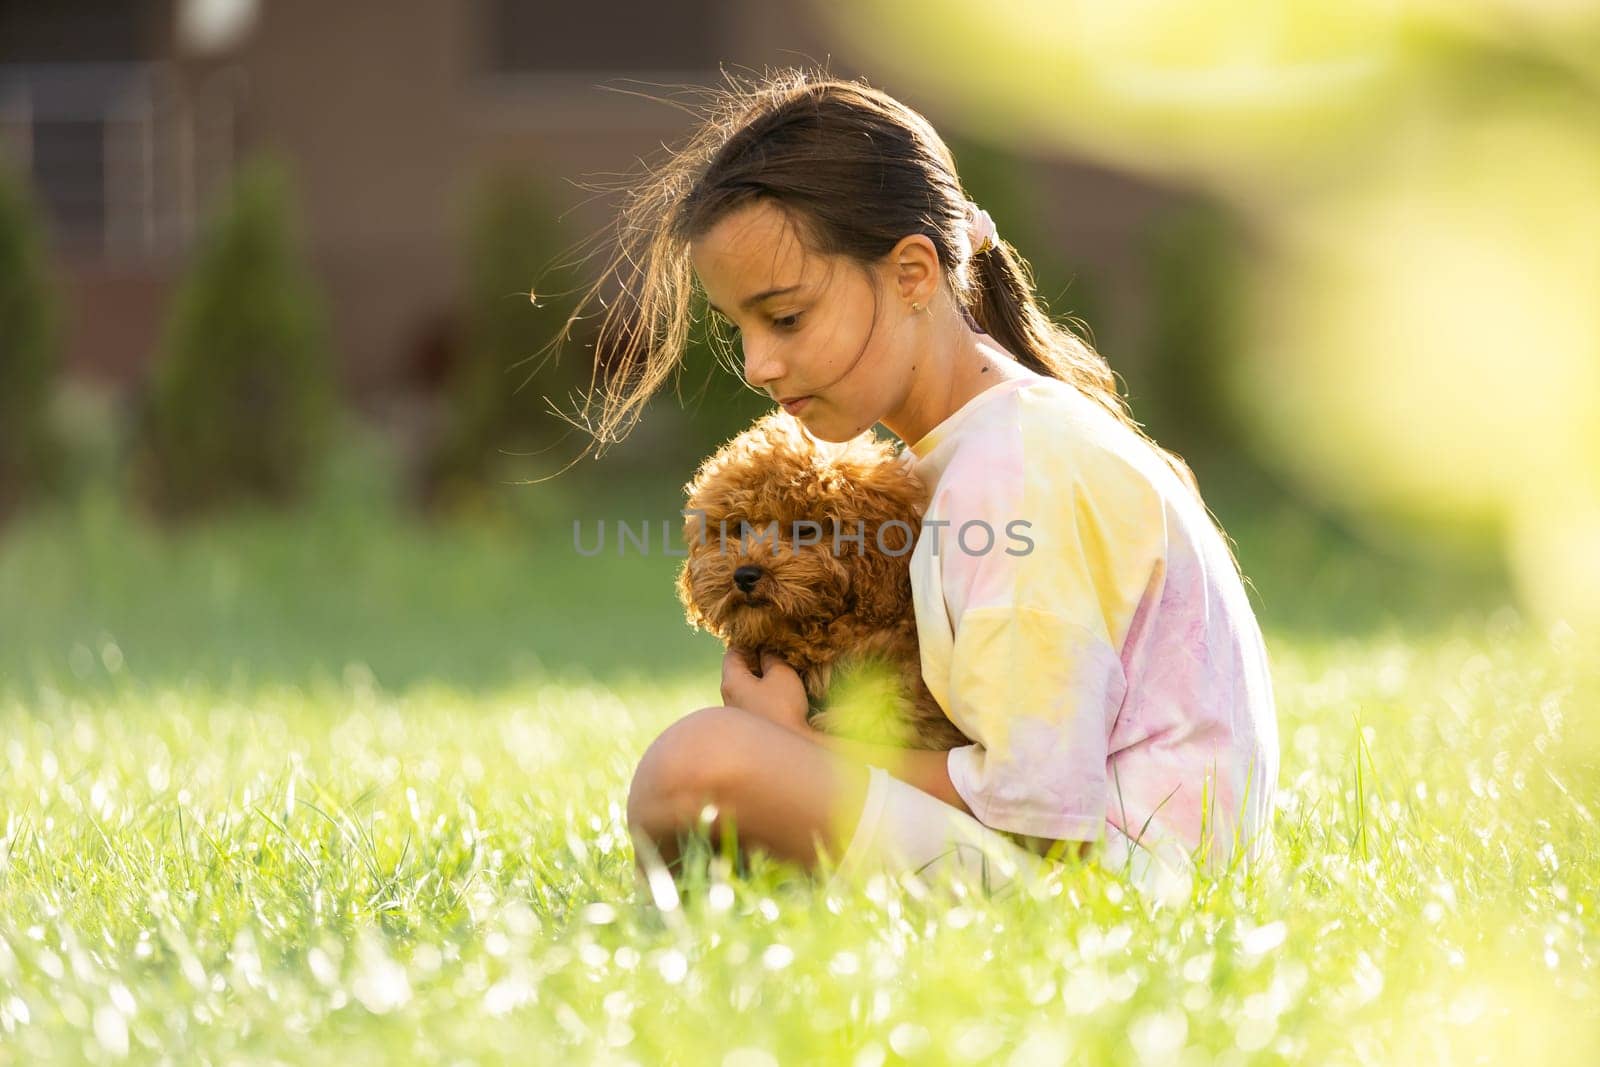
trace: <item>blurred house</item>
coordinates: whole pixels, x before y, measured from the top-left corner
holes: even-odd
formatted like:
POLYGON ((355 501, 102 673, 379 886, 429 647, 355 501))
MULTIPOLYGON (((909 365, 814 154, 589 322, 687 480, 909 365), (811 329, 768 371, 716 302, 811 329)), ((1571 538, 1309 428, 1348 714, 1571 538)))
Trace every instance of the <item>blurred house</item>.
MULTIPOLYGON (((513 162, 538 170, 568 195, 560 206, 577 237, 601 228, 612 201, 573 184, 615 180, 684 131, 685 112, 634 94, 669 95, 672 86, 720 84, 719 64, 745 72, 815 62, 894 92, 896 87, 838 60, 823 20, 801 5, 750 5, 732 0, 599 0, 578 4, 480 0, 403 4, 373 0, 48 0, 0 0, 0 150, 25 170, 45 208, 68 292, 68 368, 123 388, 140 379, 157 345, 166 301, 205 211, 238 159, 258 145, 281 151, 295 167, 303 238, 329 294, 346 392, 361 407, 404 385, 440 381, 449 363, 455 300, 461 279, 465 199, 477 175, 490 164, 513 162)), ((1133 338, 1139 280, 1130 239, 1163 195, 1119 175, 1055 160, 1029 162, 1051 195, 1036 234, 1051 234, 1107 299, 1094 326, 1100 345, 1133 338)))

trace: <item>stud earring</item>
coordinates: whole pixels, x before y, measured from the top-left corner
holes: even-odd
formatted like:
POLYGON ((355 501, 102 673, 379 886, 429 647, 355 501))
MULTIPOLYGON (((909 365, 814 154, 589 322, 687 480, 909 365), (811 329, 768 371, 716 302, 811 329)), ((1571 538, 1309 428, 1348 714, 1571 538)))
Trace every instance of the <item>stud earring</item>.
POLYGON ((919 312, 923 309, 920 303, 914 302, 912 305, 914 312, 919 312))

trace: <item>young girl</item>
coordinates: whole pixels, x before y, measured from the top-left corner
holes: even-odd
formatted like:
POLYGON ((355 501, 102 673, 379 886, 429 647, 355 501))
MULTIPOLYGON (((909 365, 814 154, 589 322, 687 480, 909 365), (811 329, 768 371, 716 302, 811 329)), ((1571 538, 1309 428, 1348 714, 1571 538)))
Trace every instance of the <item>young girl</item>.
POLYGON ((881 424, 907 444, 902 453, 934 490, 910 564, 925 683, 971 744, 946 752, 892 749, 827 737, 806 725, 807 700, 796 672, 769 654, 749 665, 750 650, 732 649, 723 662, 722 703, 675 721, 641 757, 627 807, 642 877, 657 856, 670 865, 710 804, 714 838, 729 819, 739 842, 840 878, 881 870, 984 869, 992 886, 1063 853, 1128 864, 1138 885, 1155 886, 1166 871, 1186 884, 1194 864, 1258 863, 1267 848, 1278 761, 1276 716, 1266 654, 1237 566, 1183 462, 1145 437, 1126 409, 1105 359, 1039 307, 1025 265, 963 191, 951 153, 921 114, 861 83, 793 71, 727 92, 689 142, 634 196, 622 215, 616 269, 631 303, 609 302, 598 345, 616 351, 599 435, 608 436, 666 379, 684 350, 696 282, 716 319, 739 333, 745 380, 788 409, 818 440, 841 442, 881 424))

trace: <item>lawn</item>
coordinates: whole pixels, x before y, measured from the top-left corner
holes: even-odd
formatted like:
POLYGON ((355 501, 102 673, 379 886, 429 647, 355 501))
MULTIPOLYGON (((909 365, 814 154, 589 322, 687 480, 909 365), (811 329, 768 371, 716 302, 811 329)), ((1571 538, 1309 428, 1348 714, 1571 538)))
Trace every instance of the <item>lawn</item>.
POLYGON ((359 500, 286 517, 252 513, 161 534, 96 493, 0 534, 0 1062, 356 1062, 729 1064, 918 1062, 1230 1064, 1599 1063, 1600 689, 1569 634, 1524 623, 1492 575, 1455 575, 1369 550, 1320 519, 1213 498, 1252 577, 1273 660, 1282 736, 1277 870, 1207 882, 1184 907, 1157 906, 1096 865, 1062 868, 1024 892, 993 900, 963 887, 875 882, 855 896, 827 896, 795 870, 760 856, 747 877, 697 851, 682 898, 648 902, 636 888, 623 808, 633 763, 670 720, 717 700, 717 645, 684 625, 670 585, 675 558, 574 552, 570 520, 668 519, 678 502, 665 490, 489 511, 477 522, 422 528, 359 500))

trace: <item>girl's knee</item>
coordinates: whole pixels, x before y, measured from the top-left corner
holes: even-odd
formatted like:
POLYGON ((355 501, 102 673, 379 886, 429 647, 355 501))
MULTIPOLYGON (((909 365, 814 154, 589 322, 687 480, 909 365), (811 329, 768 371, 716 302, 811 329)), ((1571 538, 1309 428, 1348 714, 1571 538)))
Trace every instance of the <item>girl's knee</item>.
POLYGON ((629 799, 630 810, 641 804, 673 801, 714 800, 726 777, 725 771, 730 759, 730 748, 738 747, 734 737, 738 730, 738 717, 749 714, 735 708, 715 706, 702 708, 672 723, 647 748, 636 767, 629 799))

